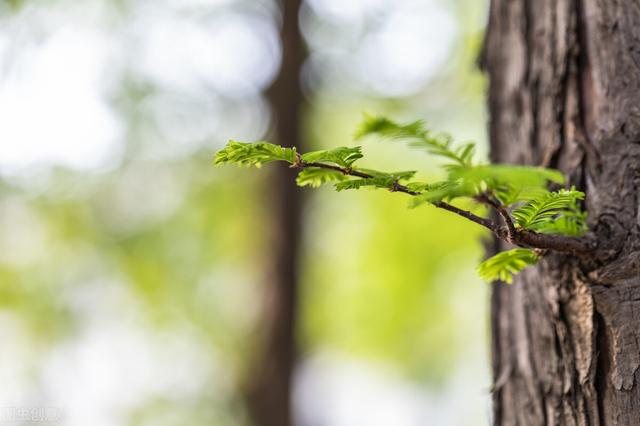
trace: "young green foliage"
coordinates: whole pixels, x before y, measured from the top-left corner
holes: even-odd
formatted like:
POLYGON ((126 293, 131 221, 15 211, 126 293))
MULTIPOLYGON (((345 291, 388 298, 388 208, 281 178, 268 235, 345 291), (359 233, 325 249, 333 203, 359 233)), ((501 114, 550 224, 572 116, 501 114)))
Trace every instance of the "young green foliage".
POLYGON ((302 155, 301 159, 304 161, 309 163, 318 162, 332 163, 342 167, 349 168, 359 159, 363 157, 361 147, 357 146, 358 147, 339 147, 334 149, 328 150, 310 152, 302 155))
POLYGON ((579 234, 580 230, 584 230, 586 226, 584 223, 584 214, 580 212, 577 204, 578 200, 584 199, 584 192, 576 191, 573 187, 570 191, 562 189, 556 192, 549 192, 532 199, 524 204, 514 209, 512 213, 516 220, 516 223, 519 227, 545 233, 556 233, 572 235, 579 234), (565 219, 560 222, 559 219, 565 219))
POLYGON ((429 130, 425 128, 424 122, 420 120, 404 125, 398 124, 386 118, 366 115, 356 134, 356 139, 360 139, 366 136, 373 135, 377 135, 394 139, 404 139, 409 140, 411 146, 420 147, 425 149, 430 153, 434 155, 443 157, 453 161, 460 166, 470 166, 475 150, 475 143, 467 143, 461 146, 456 149, 452 149, 452 138, 447 134, 432 134, 429 130))
POLYGON ((513 280, 513 276, 529 265, 533 265, 538 261, 538 257, 532 249, 517 248, 499 253, 479 264, 477 270, 480 277, 486 281, 494 281, 498 280, 506 282, 510 284, 513 280))
POLYGON ((296 152, 295 148, 287 148, 266 142, 246 143, 231 140, 226 147, 216 153, 214 161, 215 165, 228 164, 235 164, 241 166, 254 166, 259 167, 263 164, 275 161, 285 161, 291 163, 296 162, 296 152))
POLYGON ((564 211, 558 216, 552 220, 545 223, 544 227, 542 227, 537 231, 546 234, 552 234, 576 237, 580 237, 586 234, 588 230, 588 227, 586 223, 587 216, 586 212, 581 211, 577 205, 572 205, 571 208, 564 211))
MULTIPOLYGON (((432 133, 421 120, 402 125, 383 117, 366 116, 356 134, 356 139, 374 135, 394 140, 405 140, 413 147, 417 147, 445 160, 443 180, 430 183, 414 180, 416 171, 390 173, 358 167, 356 163, 364 157, 361 147, 343 147, 300 154, 293 148, 287 148, 266 142, 248 143, 233 141, 215 155, 215 164, 254 165, 258 167, 267 162, 283 161, 300 170, 296 181, 298 185, 316 187, 332 182, 336 190, 379 188, 412 195, 410 207, 428 204, 450 211, 488 228, 498 237, 510 243, 526 247, 503 252, 483 262, 477 270, 484 279, 511 282, 512 276, 528 265, 536 263, 538 256, 530 249, 547 234, 552 234, 570 237, 579 237, 587 233, 586 214, 580 210, 579 202, 585 197, 583 193, 574 189, 551 192, 548 188, 550 184, 565 185, 565 177, 556 170, 537 167, 496 164, 479 164, 474 162, 475 144, 467 143, 455 147, 449 135, 432 133), (504 226, 448 204, 457 198, 467 198, 487 205, 498 212, 504 226), (526 240, 530 235, 537 235, 534 240, 526 240)), ((556 239, 545 243, 545 249, 555 244, 561 252, 584 247, 575 242, 562 244, 556 239)))
POLYGON ((412 209, 426 203, 430 203, 439 202, 444 200, 449 201, 462 197, 472 197, 476 192, 473 187, 460 181, 447 180, 425 185, 421 193, 411 200, 409 205, 412 209))
POLYGON ((335 187, 337 191, 352 189, 359 189, 366 186, 378 188, 384 188, 393 190, 395 184, 399 182, 409 180, 415 175, 416 171, 410 171, 390 173, 386 173, 368 169, 357 169, 362 172, 372 176, 367 178, 352 179, 337 183, 335 187))
POLYGON ((341 181, 346 179, 345 175, 338 171, 329 169, 317 168, 311 167, 300 171, 296 179, 296 182, 300 187, 309 186, 316 188, 328 182, 341 181))

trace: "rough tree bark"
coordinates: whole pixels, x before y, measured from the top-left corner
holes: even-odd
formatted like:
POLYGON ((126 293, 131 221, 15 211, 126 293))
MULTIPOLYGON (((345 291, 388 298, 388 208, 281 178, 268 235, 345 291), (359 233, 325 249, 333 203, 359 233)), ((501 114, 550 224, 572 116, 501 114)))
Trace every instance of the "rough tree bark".
POLYGON ((640 425, 640 248, 639 206, 640 164, 640 3, 636 0, 492 0, 488 30, 481 62, 489 77, 490 135, 493 161, 539 165, 561 169, 570 176, 570 183, 585 191, 590 226, 598 239, 598 249, 582 259, 548 254, 539 266, 521 274, 513 286, 495 283, 492 296, 492 354, 494 376, 493 419, 496 425, 640 425))
MULTIPOLYGON (((254 365, 250 370, 247 391, 249 412, 254 426, 291 426, 291 385, 296 356, 295 328, 298 308, 298 265, 300 246, 302 200, 300 191, 295 186, 295 171, 283 165, 274 168, 267 184, 268 207, 264 211, 271 212, 269 228, 270 234, 268 275, 265 285, 265 305, 261 319, 262 345, 256 356, 254 365)), ((284 146, 295 146, 304 151, 305 145, 301 137, 301 121, 303 96, 299 81, 300 72, 304 61, 305 49, 299 29, 298 18, 301 0, 283 0, 281 4, 282 16, 281 30, 282 60, 279 73, 268 93, 274 118, 273 135, 271 139, 284 146)))

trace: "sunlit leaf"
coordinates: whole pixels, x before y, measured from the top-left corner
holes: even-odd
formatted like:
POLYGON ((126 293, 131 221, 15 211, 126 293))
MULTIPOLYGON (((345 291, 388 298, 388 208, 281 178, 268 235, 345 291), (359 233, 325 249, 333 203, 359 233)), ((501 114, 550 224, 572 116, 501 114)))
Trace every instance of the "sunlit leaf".
POLYGON ((358 147, 340 147, 329 150, 314 151, 302 155, 302 160, 309 163, 316 162, 321 162, 332 163, 342 167, 351 168, 354 162, 363 157, 361 147, 357 146, 358 147))
POLYGON ((518 248, 499 253, 479 264, 477 268, 478 273, 482 279, 489 282, 498 280, 503 281, 508 283, 512 283, 514 275, 518 273, 527 266, 537 263, 538 257, 533 250, 529 249, 518 248))
POLYGON ((450 201, 456 198, 473 195, 473 188, 466 186, 460 182, 450 181, 443 181, 427 185, 423 189, 421 193, 410 200, 409 206, 412 208, 419 206, 426 203, 432 203, 446 200, 450 201))
POLYGON ((326 183, 334 181, 341 181, 347 178, 345 175, 339 171, 328 169, 313 167, 302 170, 297 176, 296 183, 300 186, 305 186, 318 187, 326 183))
POLYGON ((355 134, 355 139, 360 139, 366 136, 377 135, 392 138, 419 138, 423 137, 425 132, 423 121, 419 120, 405 125, 401 125, 384 117, 365 114, 363 119, 355 134))
MULTIPOLYGON (((584 197, 583 193, 574 189, 551 192, 549 185, 564 185, 565 179, 561 172, 546 168, 503 164, 481 165, 474 163, 475 144, 468 142, 455 147, 450 135, 443 133, 436 134, 427 129, 422 121, 400 124, 386 118, 377 116, 365 116, 356 134, 357 138, 374 135, 392 139, 404 139, 412 146, 421 148, 433 155, 447 160, 442 166, 447 175, 444 180, 432 183, 413 181, 416 171, 388 172, 356 167, 355 162, 364 156, 360 147, 341 147, 298 155, 294 148, 285 148, 264 142, 249 144, 231 141, 228 146, 216 155, 216 164, 259 165, 270 161, 283 160, 303 169, 299 174, 297 180, 298 185, 316 187, 328 182, 335 182, 335 189, 339 191, 365 188, 380 188, 405 192, 411 195, 410 207, 453 201, 458 198, 467 198, 477 202, 484 203, 511 215, 517 227, 541 233, 580 236, 587 232, 586 213, 582 212, 578 203, 584 197)), ((481 264, 479 270, 485 279, 499 279, 510 282, 512 275, 527 265, 535 262, 537 256, 529 249, 517 249, 497 255, 481 264)))
POLYGON ((339 191, 353 189, 359 189, 363 187, 390 188, 391 188, 395 180, 391 177, 375 177, 371 178, 366 178, 352 179, 336 183, 335 186, 336 190, 339 191))
MULTIPOLYGON (((573 219, 579 220, 580 216, 576 214, 579 210, 576 202, 584 198, 584 193, 574 190, 559 190, 561 191, 547 193, 538 198, 534 199, 515 209, 512 213, 516 220, 516 224, 522 228, 534 230, 541 230, 560 215, 565 214, 571 215, 573 219)), ((555 229, 559 229, 556 224, 555 229)))
POLYGON ((266 142, 247 143, 230 140, 225 148, 216 153, 214 161, 215 165, 232 164, 243 166, 254 166, 259 167, 263 164, 275 161, 285 161, 292 164, 296 161, 296 149, 283 147, 278 145, 266 142))

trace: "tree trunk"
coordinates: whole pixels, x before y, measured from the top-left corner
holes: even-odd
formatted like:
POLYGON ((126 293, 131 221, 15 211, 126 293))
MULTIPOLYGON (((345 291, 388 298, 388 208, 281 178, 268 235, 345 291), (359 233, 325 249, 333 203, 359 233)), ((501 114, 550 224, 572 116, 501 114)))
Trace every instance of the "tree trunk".
POLYGON ((640 4, 635 0, 492 0, 488 30, 481 62, 489 76, 490 137, 493 161, 537 165, 561 169, 571 178, 569 182, 585 192, 590 226, 598 239, 598 250, 583 260, 549 253, 537 267, 524 271, 511 286, 495 282, 492 297, 493 420, 496 425, 640 425, 640 387, 638 383, 640 360, 640 240, 638 187, 640 183, 640 4))
MULTIPOLYGON (((291 426, 291 385, 296 355, 295 327, 297 320, 298 266, 300 246, 302 201, 300 192, 295 185, 296 172, 279 163, 272 171, 267 187, 268 207, 263 210, 270 213, 268 228, 270 234, 268 275, 265 284, 265 299, 264 312, 261 318, 262 342, 253 366, 250 370, 248 389, 248 407, 253 424, 257 426, 291 426)), ((281 38, 283 50, 280 71, 268 93, 274 118, 273 139, 282 146, 295 146, 304 150, 301 135, 301 121, 303 98, 299 78, 304 59, 304 46, 298 23, 300 0, 285 0, 281 2, 282 17, 281 38)))

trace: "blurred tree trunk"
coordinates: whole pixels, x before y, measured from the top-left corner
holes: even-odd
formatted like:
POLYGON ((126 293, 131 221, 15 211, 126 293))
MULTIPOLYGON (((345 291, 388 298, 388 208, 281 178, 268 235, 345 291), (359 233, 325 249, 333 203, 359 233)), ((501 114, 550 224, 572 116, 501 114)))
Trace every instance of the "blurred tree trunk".
POLYGON ((590 224, 599 241, 599 250, 588 260, 556 255, 547 255, 540 265, 520 275, 514 285, 494 284, 492 298, 492 356, 494 376, 493 417, 496 425, 640 425, 640 415, 640 240, 638 187, 640 183, 640 5, 637 0, 492 0, 482 63, 489 76, 490 135, 493 161, 538 165, 561 169, 570 176, 570 183, 586 192, 590 224))
MULTIPOLYGON (((267 185, 268 206, 263 210, 270 213, 268 228, 270 234, 268 275, 265 285, 265 304, 261 324, 263 340, 249 377, 248 394, 248 406, 253 423, 257 426, 291 426, 291 397, 292 379, 296 356, 296 330, 298 302, 298 270, 301 230, 301 214, 302 204, 301 193, 295 185, 295 172, 285 166, 275 167, 267 185)), ((273 140, 284 146, 304 147, 301 136, 301 121, 303 98, 300 82, 300 73, 304 61, 305 49, 299 29, 298 18, 301 0, 283 0, 281 4, 282 16, 281 38, 283 53, 280 71, 268 94, 274 119, 273 140)))

